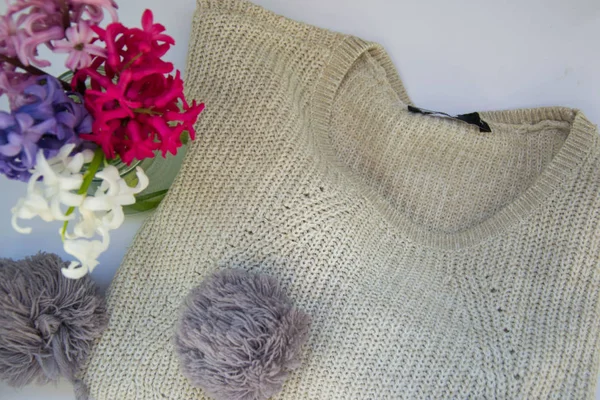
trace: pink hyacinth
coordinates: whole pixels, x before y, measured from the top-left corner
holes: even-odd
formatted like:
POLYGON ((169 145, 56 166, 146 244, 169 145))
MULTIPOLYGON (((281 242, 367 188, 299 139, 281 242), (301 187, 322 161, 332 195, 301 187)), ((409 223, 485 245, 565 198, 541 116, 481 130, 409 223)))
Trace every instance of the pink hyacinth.
POLYGON ((8 4, 8 9, 7 14, 11 15, 21 11, 28 8, 33 7, 40 9, 45 13, 50 14, 54 12, 58 9, 58 2, 55 0, 15 0, 10 4, 8 4))
POLYGON ((82 16, 86 13, 89 17, 89 21, 94 24, 99 24, 104 18, 103 10, 105 9, 110 15, 113 22, 117 22, 118 20, 117 11, 118 7, 114 0, 69 0, 69 2, 73 11, 72 19, 77 22, 81 20, 82 16))
MULTIPOLYGON (((83 15, 87 14, 89 21, 95 24, 101 23, 104 18, 103 8, 109 13, 113 21, 117 23, 118 19, 116 11, 118 7, 114 0, 66 0, 70 10, 71 10, 70 17, 72 21, 79 22, 83 15)), ((59 13, 61 7, 60 0, 13 0, 13 3, 8 5, 7 15, 12 15, 31 7, 48 15, 59 13)))
POLYGON ((96 47, 90 47, 91 42, 80 38, 90 38, 89 27, 100 23, 104 18, 105 9, 110 15, 115 23, 118 19, 116 11, 117 6, 114 0, 65 0, 68 7, 68 18, 63 13, 64 0, 14 0, 8 7, 7 14, 0 17, 0 54, 10 57, 16 57, 25 65, 34 65, 40 67, 50 67, 50 61, 38 59, 38 47, 43 44, 53 50, 55 43, 65 38, 65 25, 66 21, 74 23, 76 27, 67 27, 67 31, 71 30, 71 37, 66 41, 75 44, 67 50, 68 43, 62 43, 59 52, 66 52, 70 53, 67 65, 82 68, 89 66, 91 56, 99 55, 96 47), (82 27, 83 22, 90 25, 82 27), (75 43, 73 38, 78 38, 75 43), (84 48, 80 50, 82 44, 84 48))
POLYGON ((87 21, 82 21, 66 30, 66 40, 54 43, 54 52, 59 53, 70 53, 66 62, 66 67, 73 71, 89 67, 92 62, 92 56, 106 57, 106 50, 99 46, 92 44, 96 38, 87 21))
POLYGON ((7 63, 0 63, 0 95, 6 94, 8 98, 11 110, 14 110, 29 102, 29 96, 24 91, 25 88, 35 83, 36 77, 26 73, 16 72, 16 67, 7 63))
POLYGON ((22 49, 24 41, 27 39, 27 35, 25 31, 19 31, 17 23, 10 15, 0 16, 0 54, 2 54, 11 57, 17 57, 17 51, 22 49))
POLYGON ((178 70, 173 76, 174 65, 161 59, 174 43, 174 39, 164 33, 166 27, 154 22, 152 11, 146 10, 142 17, 142 28, 128 28, 118 23, 109 24, 105 30, 96 26, 92 28, 106 46, 107 52, 106 58, 97 58, 90 67, 78 71, 72 84, 76 87, 77 83, 90 79, 90 88, 85 91, 84 103, 94 120, 91 134, 79 135, 82 139, 91 141, 101 146, 107 158, 112 159, 118 155, 124 163, 131 164, 135 159, 140 160, 153 157, 158 149, 165 158, 167 153, 175 154, 182 145, 181 137, 184 131, 188 132, 191 139, 195 138, 194 125, 205 104, 197 104, 195 100, 190 104, 186 101, 183 91, 183 82, 178 70), (97 71, 102 65, 103 73, 97 71))
POLYGON ((62 24, 62 15, 54 0, 32 0, 28 1, 20 0, 10 6, 6 15, 0 18, 0 54, 11 57, 17 57, 25 65, 33 64, 42 67, 50 66, 50 62, 36 58, 38 45, 45 44, 51 47, 51 41, 63 39, 65 34, 62 24))

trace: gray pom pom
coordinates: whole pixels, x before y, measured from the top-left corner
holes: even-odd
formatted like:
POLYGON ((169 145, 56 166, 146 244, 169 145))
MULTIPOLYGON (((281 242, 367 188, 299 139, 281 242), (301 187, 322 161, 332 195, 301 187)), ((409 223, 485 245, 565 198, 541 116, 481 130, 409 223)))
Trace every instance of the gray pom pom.
POLYGON ((40 253, 20 261, 0 258, 0 379, 7 381, 10 385, 19 387, 36 381, 43 384, 63 376, 72 381, 87 356, 92 341, 100 336, 108 321, 104 299, 97 294, 93 283, 88 276, 78 280, 71 280, 64 277, 60 270, 66 265, 57 255, 40 253))
POLYGON ((310 316, 294 308, 274 278, 264 275, 255 275, 239 270, 225 270, 208 278, 198 287, 193 289, 185 301, 175 338, 175 344, 183 372, 193 385, 201 388, 209 395, 218 400, 260 400, 269 398, 281 390, 288 373, 300 366, 299 354, 302 346, 307 339, 310 325, 310 316))

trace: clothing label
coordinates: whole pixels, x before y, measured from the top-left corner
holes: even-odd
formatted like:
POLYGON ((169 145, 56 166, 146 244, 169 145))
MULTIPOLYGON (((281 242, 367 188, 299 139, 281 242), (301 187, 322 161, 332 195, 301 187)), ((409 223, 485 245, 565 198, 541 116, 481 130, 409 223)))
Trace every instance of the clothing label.
POLYGON ((458 120, 474 125, 478 126, 481 132, 492 132, 490 127, 488 123, 482 120, 479 113, 475 112, 467 114, 463 114, 454 116, 443 112, 433 111, 408 105, 408 109, 410 112, 442 117, 445 117, 458 120))

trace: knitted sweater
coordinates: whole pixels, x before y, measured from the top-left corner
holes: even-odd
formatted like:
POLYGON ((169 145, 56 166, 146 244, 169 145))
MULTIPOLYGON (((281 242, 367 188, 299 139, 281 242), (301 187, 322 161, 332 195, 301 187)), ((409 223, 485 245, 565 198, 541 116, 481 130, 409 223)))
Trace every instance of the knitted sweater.
POLYGON ((566 108, 544 108, 480 113, 493 132, 484 132, 462 121, 408 112, 410 100, 386 52, 379 45, 288 20, 242 0, 199 0, 191 37, 187 73, 187 96, 206 102, 206 109, 196 127, 199 133, 168 196, 137 235, 109 291, 110 326, 93 351, 83 378, 94 400, 206 399, 201 390, 192 387, 179 370, 173 339, 179 308, 186 294, 214 270, 235 266, 277 277, 297 307, 311 315, 313 323, 300 368, 293 373, 276 399, 442 399, 590 398, 594 391, 599 362, 600 150, 597 130, 580 111, 566 108))

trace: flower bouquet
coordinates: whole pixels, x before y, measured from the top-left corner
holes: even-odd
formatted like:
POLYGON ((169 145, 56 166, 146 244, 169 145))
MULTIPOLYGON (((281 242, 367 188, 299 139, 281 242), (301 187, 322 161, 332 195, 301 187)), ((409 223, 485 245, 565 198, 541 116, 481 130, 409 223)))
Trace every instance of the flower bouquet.
POLYGON ((45 221, 65 221, 59 232, 66 252, 75 258, 62 272, 66 277, 76 279, 92 271, 98 264, 97 257, 109 247, 109 232, 120 227, 124 220, 123 207, 136 203, 136 196, 148 186, 150 180, 138 163, 158 155, 176 154, 186 140, 195 138, 194 125, 205 105, 186 101, 180 72, 162 58, 174 43, 173 38, 165 34, 163 26, 154 22, 152 11, 146 10, 143 14, 140 28, 127 28, 118 22, 117 7, 113 0, 16 0, 7 2, 7 13, 0 17, 0 94, 7 94, 11 112, 0 111, 0 173, 11 179, 27 182, 27 194, 12 210, 12 226, 20 233, 29 234, 32 228, 24 227, 18 221, 39 217, 45 221), (38 47, 43 44, 53 52, 67 54, 65 65, 71 72, 58 78, 48 75, 41 69, 50 66, 50 62, 39 57, 38 47), (100 27, 106 12, 112 20, 105 28, 100 27))

